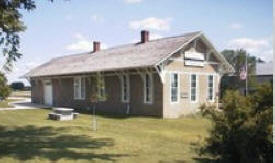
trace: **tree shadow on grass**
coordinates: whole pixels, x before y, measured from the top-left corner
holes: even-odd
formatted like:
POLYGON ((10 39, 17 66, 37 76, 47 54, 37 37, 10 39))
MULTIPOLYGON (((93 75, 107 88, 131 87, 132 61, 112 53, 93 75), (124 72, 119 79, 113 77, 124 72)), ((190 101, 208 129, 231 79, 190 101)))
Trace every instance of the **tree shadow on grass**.
POLYGON ((67 129, 64 127, 55 128, 51 127, 41 127, 29 126, 17 127, 10 129, 0 125, 0 158, 5 157, 11 157, 23 161, 29 160, 35 157, 43 158, 44 159, 48 159, 52 161, 56 161, 63 158, 66 159, 76 160, 79 159, 92 160, 96 159, 108 161, 116 161, 117 158, 130 156, 126 154, 95 153, 96 149, 114 146, 114 141, 110 138, 93 138, 83 135, 71 135, 65 134, 61 135, 59 134, 67 129), (84 152, 77 152, 84 149, 84 152))

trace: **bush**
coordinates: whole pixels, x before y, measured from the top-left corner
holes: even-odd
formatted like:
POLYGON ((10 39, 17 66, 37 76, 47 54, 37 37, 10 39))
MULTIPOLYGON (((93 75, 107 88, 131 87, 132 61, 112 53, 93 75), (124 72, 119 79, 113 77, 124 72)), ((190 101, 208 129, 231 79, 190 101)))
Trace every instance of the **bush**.
POLYGON ((23 90, 24 88, 25 87, 23 82, 14 82, 11 84, 11 88, 14 90, 23 90))
POLYGON ((219 111, 213 106, 209 106, 203 105, 201 108, 203 116, 209 117, 212 121, 214 126, 210 133, 210 137, 206 139, 206 145, 201 148, 201 154, 210 154, 217 157, 223 161, 221 162, 272 162, 272 151, 273 143, 272 145, 273 103, 273 90, 271 84, 267 84, 258 87, 255 93, 247 97, 240 95, 238 91, 227 91, 222 101, 223 103, 223 110, 219 111))
POLYGON ((0 101, 6 99, 9 95, 11 92, 11 91, 7 84, 7 80, 3 73, 0 73, 0 101))

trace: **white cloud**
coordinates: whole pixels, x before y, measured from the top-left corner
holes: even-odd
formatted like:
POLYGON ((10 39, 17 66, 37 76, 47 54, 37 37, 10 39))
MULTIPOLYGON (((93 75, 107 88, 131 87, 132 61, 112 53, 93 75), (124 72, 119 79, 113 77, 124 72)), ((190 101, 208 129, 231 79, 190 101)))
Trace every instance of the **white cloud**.
POLYGON ((243 49, 247 51, 252 55, 254 55, 263 59, 267 61, 272 60, 272 56, 273 52, 271 45, 271 43, 269 39, 261 39, 243 38, 238 38, 236 39, 230 40, 227 45, 228 48, 239 49, 243 49))
MULTIPOLYGON (((163 38, 163 36, 159 34, 155 33, 150 33, 149 40, 153 40, 163 38)), ((140 39, 134 39, 129 42, 133 43, 137 43, 140 42, 140 39)))
MULTIPOLYGON (((74 37, 75 37, 76 41, 75 42, 70 44, 66 46, 66 49, 70 51, 92 51, 93 49, 93 42, 84 37, 82 34, 78 33, 76 33, 74 37)), ((103 43, 101 43, 101 49, 107 49, 107 45, 103 43)))
POLYGON ((159 34, 155 33, 151 33, 150 35, 150 39, 153 40, 163 38, 163 36, 159 34))
POLYGON ((92 21, 97 23, 101 23, 105 20, 104 19, 103 17, 96 14, 93 14, 91 17, 92 21))
POLYGON ((238 23, 234 23, 229 26, 231 29, 238 30, 243 28, 243 25, 238 23))
POLYGON ((139 3, 143 1, 144 0, 124 0, 125 3, 134 4, 135 3, 139 3))
POLYGON ((241 48, 247 50, 251 52, 258 52, 263 49, 269 46, 269 44, 268 40, 264 39, 256 40, 258 39, 244 38, 238 38, 236 39, 230 40, 228 44, 228 46, 232 48, 236 48, 241 49, 241 48))
POLYGON ((133 30, 142 29, 149 29, 163 31, 168 31, 170 28, 170 24, 171 18, 167 18, 163 19, 154 17, 150 17, 140 20, 136 20, 130 21, 128 25, 130 29, 135 29, 133 30))

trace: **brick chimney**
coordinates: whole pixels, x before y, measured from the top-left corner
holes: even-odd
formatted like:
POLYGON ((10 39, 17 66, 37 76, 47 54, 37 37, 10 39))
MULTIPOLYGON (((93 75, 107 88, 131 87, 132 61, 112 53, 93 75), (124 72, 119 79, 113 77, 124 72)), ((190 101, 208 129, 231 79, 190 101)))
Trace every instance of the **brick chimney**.
POLYGON ((149 41, 149 31, 146 30, 142 30, 141 33, 141 43, 144 43, 149 41))
POLYGON ((93 44, 93 52, 101 51, 100 50, 100 42, 98 41, 94 41, 93 44))

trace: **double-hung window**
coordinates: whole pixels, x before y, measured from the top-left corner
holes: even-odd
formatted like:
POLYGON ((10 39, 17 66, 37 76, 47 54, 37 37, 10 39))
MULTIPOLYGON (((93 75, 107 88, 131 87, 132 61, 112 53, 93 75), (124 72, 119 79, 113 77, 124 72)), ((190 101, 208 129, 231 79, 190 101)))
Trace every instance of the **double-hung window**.
POLYGON ((121 92, 122 92, 121 96, 122 102, 129 102, 130 96, 130 86, 129 79, 129 75, 122 75, 121 78, 121 92))
POLYGON ((144 76, 144 102, 147 103, 152 103, 153 99, 153 83, 152 74, 150 74, 146 73, 144 76))
POLYGON ((190 98, 191 102, 196 102, 197 100, 197 75, 193 74, 191 74, 190 85, 190 98))
POLYGON ((73 83, 74 87, 74 99, 85 99, 85 78, 83 77, 77 77, 75 78, 74 79, 74 85, 73 83))
POLYGON ((207 95, 207 99, 210 101, 214 101, 214 76, 213 75, 209 75, 208 78, 207 82, 208 80, 207 86, 208 84, 207 95))
POLYGON ((170 77, 170 96, 171 102, 178 102, 179 100, 179 77, 177 73, 172 73, 170 77))
POLYGON ((98 91, 99 101, 105 101, 106 99, 106 94, 105 85, 105 81, 104 76, 99 76, 97 81, 98 91))

